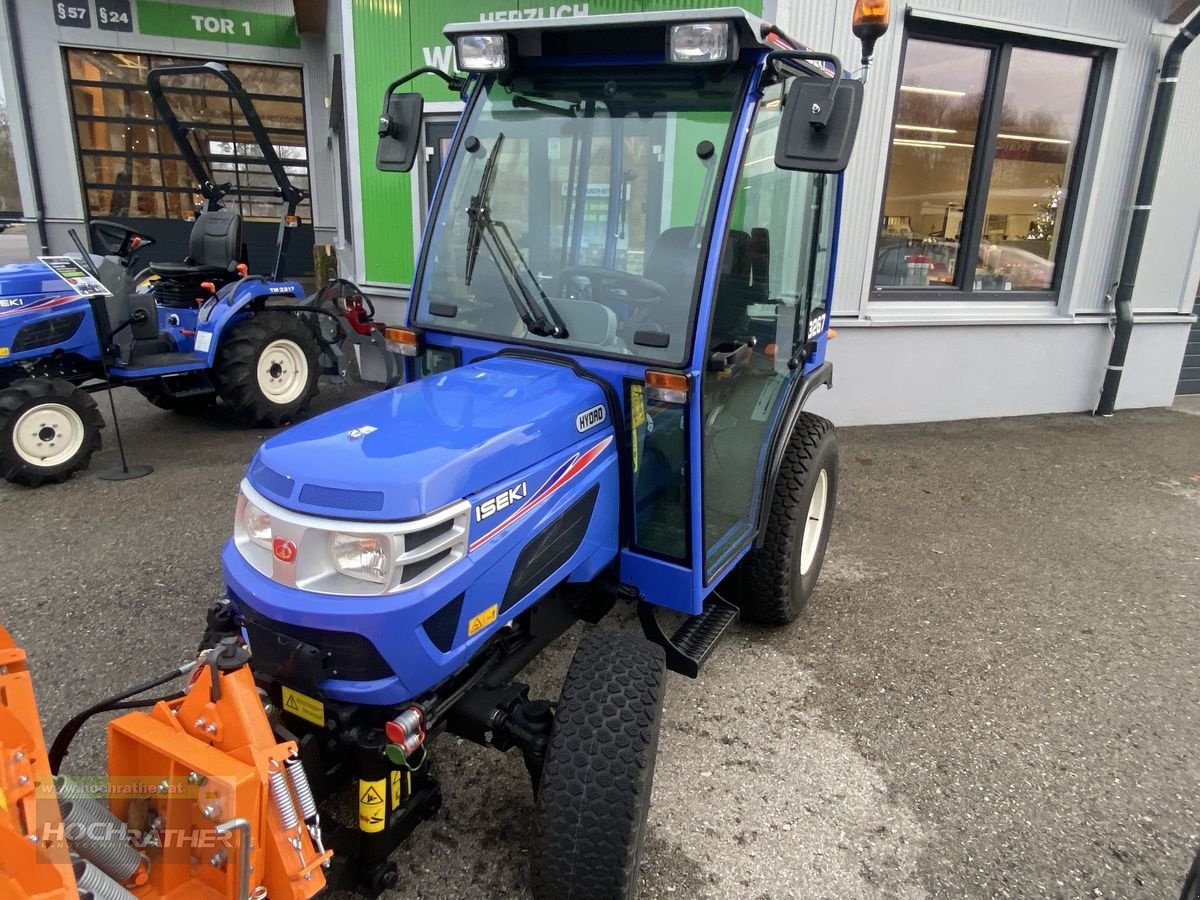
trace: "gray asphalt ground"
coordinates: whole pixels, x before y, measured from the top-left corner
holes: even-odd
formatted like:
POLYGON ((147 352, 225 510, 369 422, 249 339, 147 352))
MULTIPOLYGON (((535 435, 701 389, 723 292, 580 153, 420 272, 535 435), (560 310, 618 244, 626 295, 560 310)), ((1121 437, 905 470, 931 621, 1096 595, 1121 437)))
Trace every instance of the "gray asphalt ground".
MULTIPOLYGON (((1200 416, 1161 410, 1123 413, 1108 422, 1070 416, 842 430, 840 501, 826 565, 815 599, 794 627, 772 630, 740 626, 715 653, 699 681, 671 677, 643 870, 643 898, 1175 897, 1200 835, 1200 679, 1196 646, 1200 604, 1200 416)), ((63 485, 33 491, 0 486, 4 542, 0 619, 28 649, 48 733, 90 700, 168 669, 193 652, 206 602, 222 593, 217 551, 229 532, 237 482, 262 433, 160 413, 127 389, 119 397, 131 458, 157 468, 150 478, 126 483, 99 481, 93 471, 117 465, 112 428, 90 471, 63 485)), ((399 854, 403 889, 394 898, 477 898, 522 896, 532 801, 521 761, 448 740, 434 748, 446 806, 399 854)), ((82 731, 66 769, 78 773, 102 770, 103 729, 95 724, 82 731)), ((552 696, 571 651, 560 644, 528 673, 536 688, 552 696)), ((325 409, 362 389, 325 389, 318 406, 325 409)), ((630 615, 615 615, 604 627, 634 628, 630 615)))

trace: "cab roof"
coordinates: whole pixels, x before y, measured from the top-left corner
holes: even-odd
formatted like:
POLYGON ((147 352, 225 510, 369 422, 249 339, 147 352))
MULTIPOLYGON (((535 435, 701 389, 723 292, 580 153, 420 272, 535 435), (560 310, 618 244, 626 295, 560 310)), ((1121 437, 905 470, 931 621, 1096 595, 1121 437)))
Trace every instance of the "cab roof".
POLYGON ((717 8, 507 20, 484 20, 447 24, 443 34, 453 42, 457 36, 469 34, 498 33, 512 34, 516 40, 516 56, 564 55, 578 49, 573 41, 553 39, 587 33, 587 50, 590 55, 600 53, 635 52, 644 44, 664 48, 668 28, 672 25, 689 22, 731 22, 740 48, 780 46, 767 40, 771 33, 789 44, 793 43, 773 25, 739 7, 717 8))

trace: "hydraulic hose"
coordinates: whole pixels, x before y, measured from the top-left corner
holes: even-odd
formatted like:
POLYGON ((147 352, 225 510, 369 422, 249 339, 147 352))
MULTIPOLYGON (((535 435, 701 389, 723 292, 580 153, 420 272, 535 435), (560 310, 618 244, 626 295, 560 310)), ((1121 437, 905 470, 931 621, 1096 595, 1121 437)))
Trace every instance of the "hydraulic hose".
POLYGON ((1132 301, 1143 250, 1183 55, 1200 33, 1200 12, 1184 25, 1171 43, 1165 55, 1158 75, 1155 101, 1118 285, 1114 298, 1115 314, 1114 338, 1098 405, 1094 415, 1106 417, 1113 415, 1134 323, 1132 301))
POLYGON ((82 726, 94 715, 108 711, 149 706, 167 698, 156 698, 125 703, 130 698, 188 674, 195 668, 196 661, 189 661, 170 672, 135 686, 98 702, 79 713, 67 722, 57 734, 49 751, 48 758, 52 774, 58 775, 62 761, 68 753, 69 745, 82 726))

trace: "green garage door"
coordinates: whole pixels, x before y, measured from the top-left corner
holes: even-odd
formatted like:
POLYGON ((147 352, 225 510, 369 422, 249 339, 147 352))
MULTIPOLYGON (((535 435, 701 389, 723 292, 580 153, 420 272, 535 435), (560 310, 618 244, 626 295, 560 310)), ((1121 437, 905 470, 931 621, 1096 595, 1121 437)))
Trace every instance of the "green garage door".
MULTIPOLYGON (((1200 321, 1197 321, 1192 327, 1185 353, 1177 393, 1182 394, 1200 394, 1200 321)), ((1198 299, 1194 308, 1194 313, 1200 318, 1200 299, 1198 299)))

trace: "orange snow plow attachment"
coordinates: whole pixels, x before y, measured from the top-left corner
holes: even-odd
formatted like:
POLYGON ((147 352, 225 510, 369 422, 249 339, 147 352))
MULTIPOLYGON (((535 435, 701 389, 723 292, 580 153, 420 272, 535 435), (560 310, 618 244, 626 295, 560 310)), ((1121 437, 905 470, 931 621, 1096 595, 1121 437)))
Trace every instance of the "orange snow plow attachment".
POLYGON ((23 653, 0 627, 0 897, 39 900, 84 897, 179 900, 306 900, 325 888, 325 871, 332 854, 323 848, 317 810, 294 742, 278 743, 253 680, 247 651, 231 638, 204 654, 191 671, 183 694, 117 718, 108 725, 108 777, 66 780, 52 775, 23 653))

